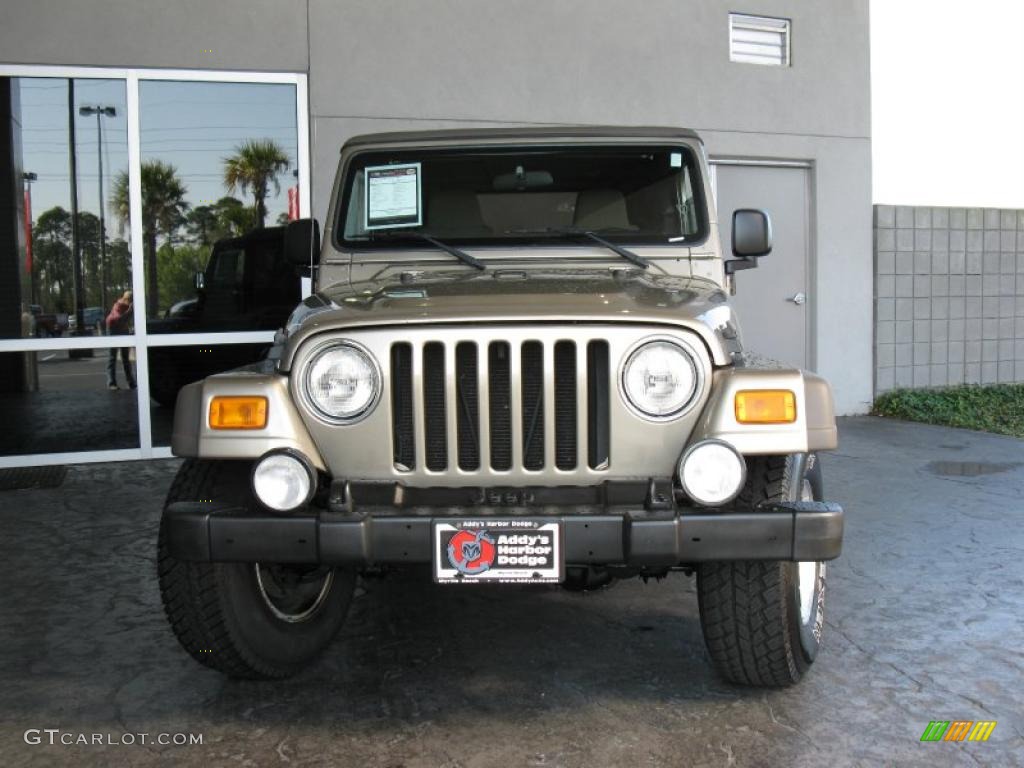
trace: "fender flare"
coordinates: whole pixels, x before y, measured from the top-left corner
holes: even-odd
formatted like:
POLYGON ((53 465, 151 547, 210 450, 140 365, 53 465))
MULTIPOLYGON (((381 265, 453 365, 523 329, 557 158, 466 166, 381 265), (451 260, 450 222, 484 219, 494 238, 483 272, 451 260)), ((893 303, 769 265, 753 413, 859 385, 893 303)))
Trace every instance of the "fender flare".
POLYGON ((834 450, 838 444, 838 439, 831 388, 824 379, 814 374, 796 369, 763 369, 730 368, 716 370, 712 377, 711 395, 691 435, 690 444, 712 438, 727 441, 743 455, 776 455, 834 450), (796 419, 791 424, 742 424, 737 421, 734 403, 737 391, 759 389, 784 389, 794 392, 796 404, 796 419))
POLYGON ((178 396, 175 410, 171 449, 174 456, 210 459, 256 459, 272 449, 291 448, 305 455, 317 469, 326 471, 326 464, 292 401, 287 376, 246 371, 234 371, 213 376, 183 387, 178 396), (212 397, 226 395, 262 396, 267 398, 268 406, 267 424, 263 429, 229 430, 210 429, 208 415, 212 397))

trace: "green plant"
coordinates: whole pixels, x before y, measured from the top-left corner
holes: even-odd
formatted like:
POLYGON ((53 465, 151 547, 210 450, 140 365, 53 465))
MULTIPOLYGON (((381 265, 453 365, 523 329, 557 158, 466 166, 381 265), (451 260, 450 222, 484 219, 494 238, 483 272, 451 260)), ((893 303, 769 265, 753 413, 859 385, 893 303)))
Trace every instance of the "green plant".
POLYGON ((872 412, 875 415, 912 421, 979 430, 1024 438, 1024 384, 1001 384, 987 386, 969 385, 932 389, 898 389, 883 394, 875 400, 872 412))
POLYGON ((235 154, 224 160, 224 185, 230 191, 252 192, 254 200, 255 213, 254 228, 263 229, 267 214, 265 200, 269 192, 269 187, 272 183, 277 193, 281 190, 277 175, 286 170, 290 164, 289 156, 280 145, 271 139, 249 140, 235 148, 235 154))
MULTIPOLYGON (((160 234, 169 237, 183 222, 189 206, 186 200, 187 188, 179 176, 175 166, 158 160, 143 161, 141 167, 142 207, 142 222, 146 272, 146 302, 148 317, 158 316, 160 306, 157 264, 157 241, 160 234)), ((115 179, 110 201, 123 229, 128 222, 130 213, 129 190, 129 180, 127 172, 120 172, 115 179)))
POLYGON ((196 273, 205 270, 211 250, 209 246, 180 245, 174 246, 165 242, 158 250, 158 268, 161 284, 161 305, 159 309, 161 317, 177 302, 195 298, 194 279, 196 273))

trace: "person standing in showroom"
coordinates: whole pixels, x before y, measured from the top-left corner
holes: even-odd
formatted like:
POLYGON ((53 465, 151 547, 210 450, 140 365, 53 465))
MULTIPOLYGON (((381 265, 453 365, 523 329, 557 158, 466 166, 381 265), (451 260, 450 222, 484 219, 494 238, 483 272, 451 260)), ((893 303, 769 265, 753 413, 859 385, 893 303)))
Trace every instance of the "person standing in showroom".
MULTIPOLYGON (((129 289, 115 302, 105 320, 108 335, 129 335, 133 306, 133 294, 129 289)), ((116 374, 116 363, 119 350, 121 357, 126 380, 130 389, 136 389, 136 382, 129 358, 129 350, 126 346, 121 348, 110 347, 107 365, 107 385, 110 390, 118 389, 116 374)))

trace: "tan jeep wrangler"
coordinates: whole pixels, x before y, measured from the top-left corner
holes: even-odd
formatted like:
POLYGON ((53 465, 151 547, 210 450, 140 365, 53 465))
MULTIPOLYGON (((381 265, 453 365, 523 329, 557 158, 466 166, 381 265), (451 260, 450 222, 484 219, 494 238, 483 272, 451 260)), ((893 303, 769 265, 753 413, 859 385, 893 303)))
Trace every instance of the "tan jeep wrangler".
POLYGON ((185 459, 167 499, 159 540, 159 580, 167 616, 180 642, 199 662, 236 677, 277 678, 297 672, 328 646, 344 622, 359 574, 422 563, 440 584, 557 584, 585 590, 619 577, 695 573, 702 627, 711 660, 733 682, 773 687, 795 683, 814 661, 822 634, 826 561, 840 555, 843 510, 823 500, 818 452, 837 447, 831 392, 824 380, 803 370, 754 368, 745 357, 729 296, 735 271, 751 267, 771 250, 771 224, 761 210, 732 211, 733 259, 723 259, 703 146, 692 131, 657 128, 543 128, 379 134, 355 138, 344 145, 321 245, 316 221, 292 222, 286 235, 286 258, 314 279, 315 292, 296 309, 264 363, 185 386, 177 400, 172 451, 185 459))

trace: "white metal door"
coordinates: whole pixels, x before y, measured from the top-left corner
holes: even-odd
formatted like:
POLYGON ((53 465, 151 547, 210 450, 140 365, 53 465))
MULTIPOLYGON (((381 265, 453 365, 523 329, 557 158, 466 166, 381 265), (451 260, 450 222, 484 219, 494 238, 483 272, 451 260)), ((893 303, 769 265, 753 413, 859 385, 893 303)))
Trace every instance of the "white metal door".
POLYGON ((731 224, 733 211, 742 208, 760 208, 768 213, 772 221, 774 247, 771 254, 761 259, 759 268, 737 272, 735 278, 737 289, 733 299, 739 316, 745 349, 759 356, 790 365, 808 369, 813 363, 809 355, 810 306, 813 300, 809 290, 809 168, 797 165, 749 165, 717 162, 713 168, 721 236, 726 258, 731 258, 731 224))

